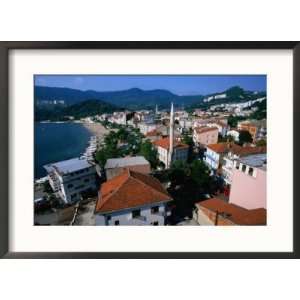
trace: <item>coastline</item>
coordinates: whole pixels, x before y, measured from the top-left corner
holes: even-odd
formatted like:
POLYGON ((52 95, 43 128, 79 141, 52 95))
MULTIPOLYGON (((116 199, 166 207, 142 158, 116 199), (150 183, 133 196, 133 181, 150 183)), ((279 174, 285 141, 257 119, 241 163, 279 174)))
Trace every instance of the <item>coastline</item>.
POLYGON ((79 124, 81 124, 94 135, 99 138, 99 137, 102 138, 105 134, 109 133, 109 130, 105 128, 102 124, 98 123, 91 123, 83 122, 79 124))

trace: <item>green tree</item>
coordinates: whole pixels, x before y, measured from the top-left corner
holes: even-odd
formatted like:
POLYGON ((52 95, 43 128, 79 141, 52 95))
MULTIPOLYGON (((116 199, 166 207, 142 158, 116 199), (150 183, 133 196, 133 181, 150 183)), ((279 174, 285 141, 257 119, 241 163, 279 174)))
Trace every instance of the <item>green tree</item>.
POLYGON ((211 181, 210 171, 206 164, 201 160, 195 160, 191 163, 190 168, 190 172, 191 180, 194 181, 198 188, 202 191, 203 191, 206 189, 208 189, 211 181))
POLYGON ((250 135, 249 131, 245 130, 241 130, 243 131, 240 131, 239 136, 239 144, 243 145, 245 143, 252 143, 253 140, 251 134, 250 135))
POLYGON ((267 144, 266 140, 265 139, 261 139, 256 142, 256 146, 266 146, 267 144))
POLYGON ((183 137, 183 143, 188 145, 189 146, 188 155, 188 162, 189 162, 193 161, 195 157, 194 152, 194 142, 192 136, 188 134, 184 134, 183 137))
POLYGON ((168 171, 168 177, 171 182, 171 186, 173 187, 184 184, 188 178, 190 174, 190 172, 189 165, 183 161, 181 160, 177 160, 172 163, 170 168, 168 171))
POLYGON ((141 144, 140 149, 140 154, 145 157, 146 160, 148 160, 152 168, 155 169, 159 163, 157 155, 157 151, 149 140, 146 140, 141 144))

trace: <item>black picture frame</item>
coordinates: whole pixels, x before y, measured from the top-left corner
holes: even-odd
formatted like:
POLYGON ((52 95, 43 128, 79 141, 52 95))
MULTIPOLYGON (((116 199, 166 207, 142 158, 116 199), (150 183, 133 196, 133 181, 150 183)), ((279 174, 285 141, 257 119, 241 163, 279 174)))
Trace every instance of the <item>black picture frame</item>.
POLYGON ((300 206, 299 202, 300 194, 296 184, 300 182, 300 178, 297 171, 299 166, 300 138, 296 136, 300 126, 300 89, 300 43, 295 41, 288 41, 282 42, 278 41, 258 42, 232 42, 228 41, 224 42, 202 42, 198 41, 180 42, 153 42, 151 41, 139 42, 132 41, 128 42, 102 42, 0 42, 0 135, 1 139, 0 150, 0 257, 5 258, 68 258, 93 259, 97 258, 102 259, 129 259, 133 258, 140 259, 163 259, 167 258, 176 259, 180 258, 187 259, 203 258, 210 259, 236 258, 237 259, 247 258, 262 259, 293 259, 300 258, 300 233, 299 229, 300 225, 300 206), (293 252, 167 252, 69 252, 10 252, 9 247, 9 135, 9 51, 15 49, 124 49, 233 49, 288 49, 293 50, 293 145, 294 154, 293 159, 294 164, 293 177, 294 188, 293 193, 293 252))

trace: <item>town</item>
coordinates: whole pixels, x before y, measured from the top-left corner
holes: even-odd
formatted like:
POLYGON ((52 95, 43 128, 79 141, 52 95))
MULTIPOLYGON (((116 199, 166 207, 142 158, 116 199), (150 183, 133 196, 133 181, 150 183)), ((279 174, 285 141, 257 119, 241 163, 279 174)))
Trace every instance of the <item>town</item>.
MULTIPOLYGON (((203 99, 204 107, 191 110, 170 104, 169 109, 160 109, 157 105, 150 110, 125 110, 87 116, 78 121, 90 127, 101 127, 105 134, 92 136, 88 148, 81 156, 45 165, 47 176, 35 180, 34 219, 35 225, 121 225, 173 225, 184 226, 213 225, 267 225, 266 186, 267 158, 266 151, 267 130, 266 121, 266 97, 257 96, 257 99, 243 102, 214 104, 215 100, 227 97, 221 94, 203 99)), ((71 116, 69 122, 75 122, 71 116)))

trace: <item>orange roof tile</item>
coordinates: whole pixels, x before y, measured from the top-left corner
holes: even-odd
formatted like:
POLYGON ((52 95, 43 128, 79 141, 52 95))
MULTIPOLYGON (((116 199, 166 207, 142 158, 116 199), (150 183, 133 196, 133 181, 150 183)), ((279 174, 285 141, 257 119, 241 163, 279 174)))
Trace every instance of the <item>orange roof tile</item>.
POLYGON ((216 127, 208 127, 205 126, 201 127, 196 127, 195 130, 197 134, 201 134, 206 132, 213 131, 217 130, 218 132, 218 128, 216 127))
POLYGON ((224 142, 224 143, 211 144, 207 145, 207 147, 217 153, 222 153, 231 152, 235 154, 240 156, 244 156, 254 154, 266 153, 266 147, 264 146, 258 147, 254 147, 246 146, 248 147, 243 147, 231 142, 231 143, 224 142))
POLYGON ((113 178, 102 184, 96 205, 95 212, 100 212, 100 213, 116 211, 140 206, 144 205, 172 200, 171 196, 170 196, 157 179, 151 176, 132 171, 126 168, 123 173, 113 178))
POLYGON ((159 135, 159 134, 155 128, 154 130, 147 132, 146 136, 155 136, 159 135))
MULTIPOLYGON (((164 137, 166 138, 163 138, 153 142, 154 145, 164 148, 168 150, 169 149, 169 145, 170 141, 169 137, 164 137)), ((189 146, 183 143, 179 142, 175 140, 174 141, 174 148, 188 148, 189 146)))
POLYGON ((227 216, 222 216, 230 220, 234 223, 238 225, 266 225, 266 209, 262 208, 255 209, 249 210, 234 204, 228 203, 220 199, 216 198, 212 198, 201 202, 199 202, 195 205, 203 207, 212 211, 224 214, 227 216))

